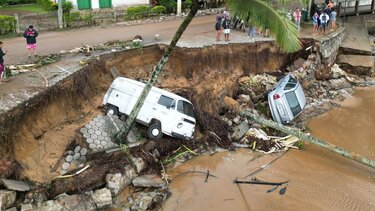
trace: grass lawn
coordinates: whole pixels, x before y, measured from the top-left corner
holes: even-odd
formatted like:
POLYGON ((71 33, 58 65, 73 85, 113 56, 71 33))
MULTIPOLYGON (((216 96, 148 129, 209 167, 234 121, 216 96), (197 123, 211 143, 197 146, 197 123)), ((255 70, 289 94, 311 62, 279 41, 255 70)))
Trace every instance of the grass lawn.
POLYGON ((45 13, 49 12, 40 6, 41 5, 35 4, 30 4, 26 5, 12 6, 0 7, 0 13, 1 11, 8 12, 23 12, 28 13, 26 12, 35 13, 45 13))

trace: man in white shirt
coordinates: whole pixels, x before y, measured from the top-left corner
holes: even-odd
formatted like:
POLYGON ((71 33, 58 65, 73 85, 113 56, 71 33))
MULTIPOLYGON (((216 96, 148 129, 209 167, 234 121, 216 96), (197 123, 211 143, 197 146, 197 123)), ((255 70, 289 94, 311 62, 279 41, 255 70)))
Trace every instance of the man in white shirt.
POLYGON ((324 12, 320 15, 319 20, 320 18, 320 28, 323 29, 325 35, 325 30, 327 26, 329 20, 329 16, 324 12))

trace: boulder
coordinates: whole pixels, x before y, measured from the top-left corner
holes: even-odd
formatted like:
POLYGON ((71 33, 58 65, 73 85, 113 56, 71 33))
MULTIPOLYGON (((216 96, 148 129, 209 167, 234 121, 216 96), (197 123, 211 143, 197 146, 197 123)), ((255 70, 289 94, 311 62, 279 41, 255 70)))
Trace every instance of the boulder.
POLYGON ((133 203, 132 204, 131 210, 147 210, 151 207, 153 203, 160 203, 163 199, 163 195, 159 193, 153 192, 143 192, 135 196, 133 203))
POLYGON ((96 210, 96 206, 94 202, 92 200, 88 200, 86 195, 68 195, 57 199, 56 201, 63 206, 65 210, 88 210, 86 211, 96 210))
POLYGON ((372 56, 364 55, 346 55, 342 54, 338 56, 338 63, 341 69, 342 69, 347 72, 358 75, 362 75, 371 76, 374 66, 374 59, 372 56))
POLYGON ((91 195, 91 196, 97 207, 99 209, 107 207, 112 204, 112 196, 110 190, 106 188, 101 189, 97 190, 91 195))
POLYGON ((238 113, 239 111, 240 106, 238 102, 232 98, 227 96, 225 96, 223 100, 225 108, 230 112, 234 113, 238 113))
POLYGON ((1 190, 0 191, 0 210, 4 210, 12 206, 14 203, 16 199, 16 193, 15 191, 1 190))
POLYGON ((132 182, 133 186, 138 187, 153 187, 160 188, 164 186, 165 184, 159 176, 155 175, 141 175, 143 176, 136 177, 132 182))
POLYGON ((141 158, 131 158, 131 159, 133 163, 136 168, 136 171, 138 174, 143 171, 146 167, 146 162, 141 158))
POLYGON ((234 126, 233 132, 231 137, 233 138, 231 139, 237 140, 241 139, 246 133, 249 129, 250 127, 247 121, 245 121, 247 120, 243 121, 238 125, 235 128, 234 126))
POLYGON ((111 192, 113 196, 117 196, 126 186, 130 185, 132 181, 137 175, 134 169, 130 166, 128 166, 126 170, 125 175, 120 173, 112 174, 108 174, 106 177, 107 184, 106 186, 111 192))

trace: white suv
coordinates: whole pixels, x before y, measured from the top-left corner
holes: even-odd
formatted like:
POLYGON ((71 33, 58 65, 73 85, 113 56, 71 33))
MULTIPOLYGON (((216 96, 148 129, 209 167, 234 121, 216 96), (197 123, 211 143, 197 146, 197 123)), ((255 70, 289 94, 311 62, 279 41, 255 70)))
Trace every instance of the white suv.
POLYGON ((273 119, 275 121, 283 124, 288 123, 301 113, 304 108, 305 108, 306 102, 305 96, 301 86, 298 81, 294 78, 292 74, 288 74, 277 83, 277 84, 271 91, 268 95, 268 101, 273 119))

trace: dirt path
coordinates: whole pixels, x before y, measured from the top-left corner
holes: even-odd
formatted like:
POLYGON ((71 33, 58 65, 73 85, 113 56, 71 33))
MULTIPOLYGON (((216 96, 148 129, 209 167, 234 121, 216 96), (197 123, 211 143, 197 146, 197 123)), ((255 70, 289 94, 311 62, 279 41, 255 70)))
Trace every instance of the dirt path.
MULTIPOLYGON (((128 26, 119 24, 115 26, 103 27, 84 28, 66 31, 46 32, 41 32, 37 40, 38 46, 38 55, 47 55, 51 53, 58 53, 62 50, 68 50, 79 47, 83 44, 87 44, 91 45, 103 43, 109 40, 126 40, 133 39, 135 35, 140 35, 143 37, 145 44, 155 42, 154 38, 156 33, 160 35, 160 42, 167 41, 171 39, 183 19, 156 23, 128 26)), ((18 37, 4 40, 5 44, 4 48, 9 50, 9 52, 5 59, 6 64, 20 63, 27 61, 27 56, 25 44, 25 39, 22 37, 18 37)), ((203 16, 195 18, 187 29, 183 36, 186 38, 205 32, 212 32, 212 37, 214 40, 214 30, 213 23, 215 19, 215 16, 203 16)))

